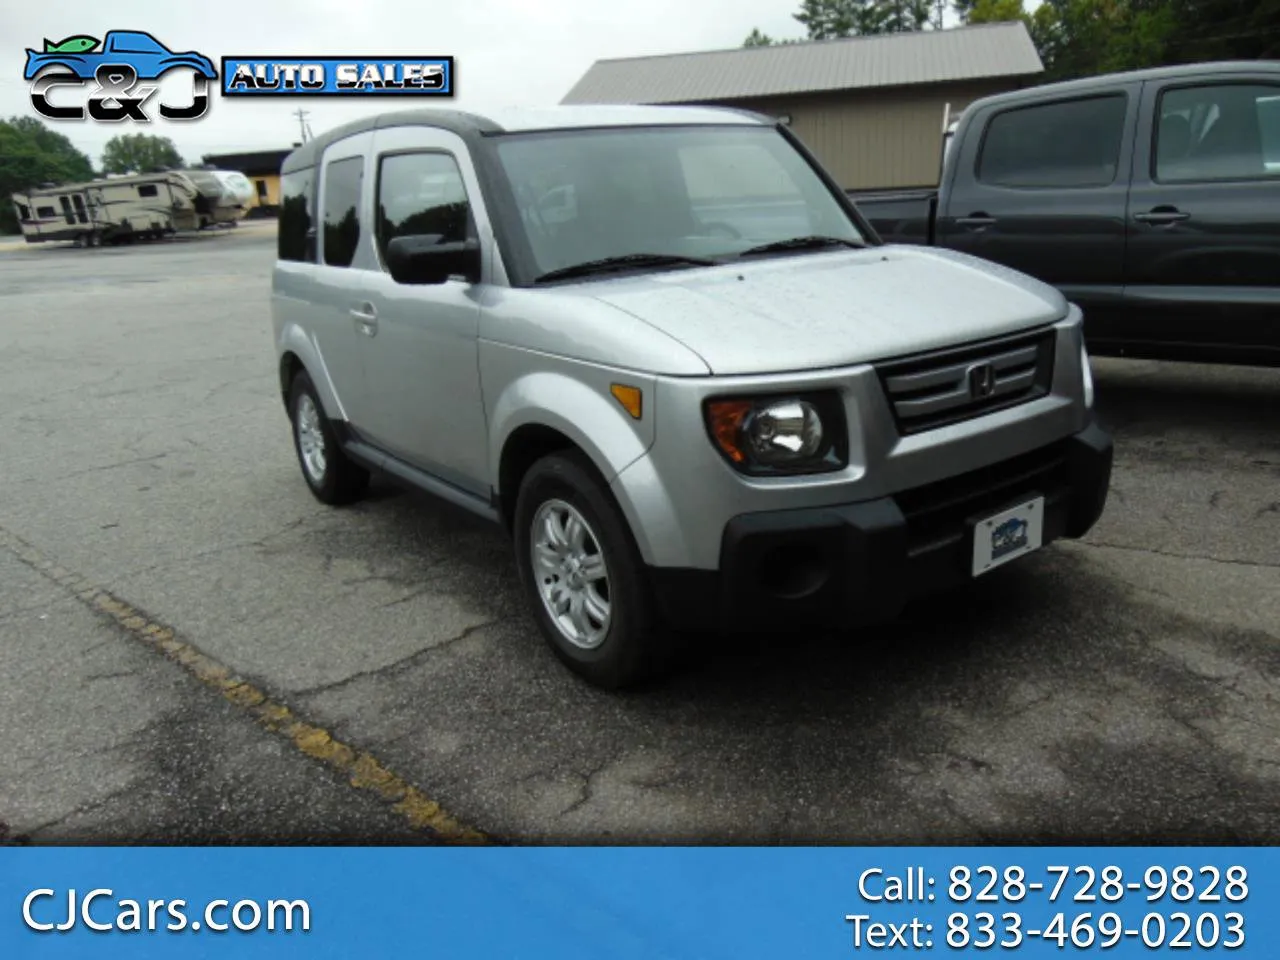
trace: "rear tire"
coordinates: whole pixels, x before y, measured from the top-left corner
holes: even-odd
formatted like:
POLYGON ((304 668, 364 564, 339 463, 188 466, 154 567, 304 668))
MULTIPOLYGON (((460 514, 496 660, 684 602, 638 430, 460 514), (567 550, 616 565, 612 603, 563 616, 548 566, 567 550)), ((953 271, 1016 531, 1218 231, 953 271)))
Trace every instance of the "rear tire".
POLYGON ((578 452, 552 454, 536 462, 523 477, 515 510, 514 537, 518 570, 541 632, 558 658, 590 683, 606 689, 620 689, 654 677, 671 665, 671 638, 658 617, 645 567, 621 510, 588 460, 578 452))
POLYGON ((314 496, 322 502, 331 505, 346 504, 358 499, 368 485, 370 473, 349 459, 341 448, 308 374, 300 371, 291 381, 288 406, 295 448, 305 481, 314 496))

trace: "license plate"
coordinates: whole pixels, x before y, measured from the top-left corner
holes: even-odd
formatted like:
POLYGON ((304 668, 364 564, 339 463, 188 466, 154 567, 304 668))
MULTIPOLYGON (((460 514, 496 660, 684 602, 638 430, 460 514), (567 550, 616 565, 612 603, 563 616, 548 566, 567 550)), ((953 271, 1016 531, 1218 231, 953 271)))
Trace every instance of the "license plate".
POLYGON ((1036 497, 976 523, 974 529, 972 574, 976 577, 1018 557, 1037 549, 1042 545, 1044 504, 1044 497, 1036 497))

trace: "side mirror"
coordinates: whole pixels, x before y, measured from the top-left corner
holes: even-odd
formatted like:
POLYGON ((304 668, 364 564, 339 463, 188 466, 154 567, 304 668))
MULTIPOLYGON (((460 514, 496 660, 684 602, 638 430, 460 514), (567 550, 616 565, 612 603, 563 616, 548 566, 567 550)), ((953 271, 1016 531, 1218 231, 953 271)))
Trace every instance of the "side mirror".
POLYGON ((461 242, 441 243, 439 234, 398 236, 387 243, 386 254, 387 264, 394 281, 403 284, 442 284, 452 277, 460 277, 471 283, 479 282, 481 270, 480 244, 472 238, 461 242))

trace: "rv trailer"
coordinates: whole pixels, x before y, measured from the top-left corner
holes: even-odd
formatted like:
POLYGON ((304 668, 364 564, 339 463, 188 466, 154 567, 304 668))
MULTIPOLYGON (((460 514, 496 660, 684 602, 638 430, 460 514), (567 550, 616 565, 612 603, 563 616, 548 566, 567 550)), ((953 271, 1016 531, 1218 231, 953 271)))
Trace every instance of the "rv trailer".
POLYGON ((213 170, 213 175, 219 179, 223 186, 225 195, 233 201, 242 212, 241 217, 246 216, 257 203, 258 195, 254 185, 243 172, 235 171, 213 170))
MULTIPOLYGON (((227 172, 195 169, 179 171, 194 184, 198 192, 196 200, 196 226, 200 229, 227 224, 235 224, 248 213, 249 205, 244 189, 237 189, 223 178, 233 176, 227 172)), ((252 194, 251 187, 245 179, 248 196, 252 194)))
POLYGON ((48 185, 12 195, 22 232, 27 242, 72 241, 85 246, 154 238, 180 230, 194 229, 197 225, 196 201, 198 192, 194 184, 182 173, 168 172, 118 176, 78 184, 48 185))

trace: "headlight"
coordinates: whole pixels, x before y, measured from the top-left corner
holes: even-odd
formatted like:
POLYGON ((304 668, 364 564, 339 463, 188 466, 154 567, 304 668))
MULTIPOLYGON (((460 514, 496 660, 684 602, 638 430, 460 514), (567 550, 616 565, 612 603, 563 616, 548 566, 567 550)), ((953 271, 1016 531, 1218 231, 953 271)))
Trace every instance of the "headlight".
POLYGON ((1082 344, 1081 351, 1081 364, 1084 399, 1087 407, 1092 408, 1094 401, 1094 385, 1089 358, 1086 347, 1082 344))
POLYGON ((846 442, 843 412, 838 396, 834 394, 715 399, 707 402, 705 411, 708 429, 717 449, 736 468, 745 473, 760 475, 806 473, 840 469, 846 462, 846 442))

